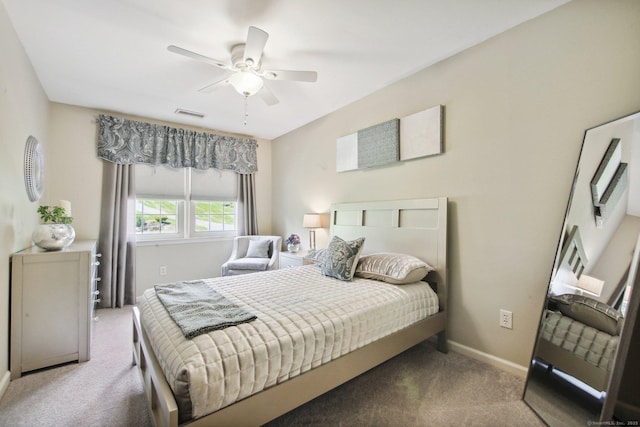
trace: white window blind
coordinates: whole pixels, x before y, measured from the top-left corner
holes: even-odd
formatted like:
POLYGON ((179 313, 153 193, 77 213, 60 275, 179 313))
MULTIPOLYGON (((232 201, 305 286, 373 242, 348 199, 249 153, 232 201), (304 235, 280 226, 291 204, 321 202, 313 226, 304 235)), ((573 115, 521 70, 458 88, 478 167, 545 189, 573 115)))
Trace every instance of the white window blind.
POLYGON ((235 201, 238 195, 237 173, 230 171, 221 171, 214 169, 200 170, 188 168, 171 168, 164 166, 152 166, 140 164, 135 164, 135 184, 136 194, 139 199, 143 197, 161 199, 186 199, 187 194, 191 200, 226 201, 235 201))
POLYGON ((230 171, 222 171, 214 169, 201 170, 191 169, 191 183, 190 187, 192 200, 223 201, 236 201, 237 197, 237 184, 238 176, 236 172, 230 171))
POLYGON ((164 166, 154 166, 135 164, 135 182, 136 198, 146 197, 158 199, 184 199, 186 190, 186 171, 189 169, 181 168, 172 168, 164 166))

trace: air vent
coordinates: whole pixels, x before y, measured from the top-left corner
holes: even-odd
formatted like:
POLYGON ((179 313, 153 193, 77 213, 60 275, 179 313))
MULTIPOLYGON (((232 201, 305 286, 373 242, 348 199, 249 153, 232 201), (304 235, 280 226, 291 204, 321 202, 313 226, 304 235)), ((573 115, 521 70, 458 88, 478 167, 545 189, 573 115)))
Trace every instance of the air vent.
POLYGON ((176 114, 186 115, 199 118, 204 118, 205 115, 202 113, 191 111, 179 108, 178 107, 175 111, 175 115, 176 114))

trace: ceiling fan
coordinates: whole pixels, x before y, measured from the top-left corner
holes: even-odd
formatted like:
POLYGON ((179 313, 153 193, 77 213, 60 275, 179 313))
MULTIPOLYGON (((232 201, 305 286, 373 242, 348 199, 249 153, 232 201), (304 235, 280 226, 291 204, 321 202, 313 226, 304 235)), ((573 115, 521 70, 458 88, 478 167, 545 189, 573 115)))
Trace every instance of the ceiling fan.
POLYGON ((259 95, 267 105, 273 105, 280 102, 264 83, 264 79, 271 80, 286 80, 308 82, 317 82, 317 72, 312 71, 279 70, 261 69, 263 51, 269 36, 268 33, 256 27, 249 26, 246 43, 234 45, 231 49, 231 64, 226 63, 173 45, 166 47, 169 51, 183 56, 210 64, 233 73, 225 78, 203 87, 199 91, 205 93, 210 93, 222 86, 230 84, 235 90, 246 98, 255 94, 259 95))

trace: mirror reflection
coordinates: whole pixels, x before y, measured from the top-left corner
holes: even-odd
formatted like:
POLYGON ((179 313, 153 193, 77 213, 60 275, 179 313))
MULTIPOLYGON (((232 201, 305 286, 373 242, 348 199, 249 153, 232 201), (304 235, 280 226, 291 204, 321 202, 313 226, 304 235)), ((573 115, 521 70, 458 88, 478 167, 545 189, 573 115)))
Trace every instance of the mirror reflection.
POLYGON ((638 398, 622 378, 637 376, 637 365, 628 354, 635 351, 640 345, 633 337, 640 287, 635 286, 640 247, 640 113, 636 113, 586 131, 545 303, 523 398, 545 422, 552 426, 582 425, 603 420, 637 421, 640 417, 638 398))

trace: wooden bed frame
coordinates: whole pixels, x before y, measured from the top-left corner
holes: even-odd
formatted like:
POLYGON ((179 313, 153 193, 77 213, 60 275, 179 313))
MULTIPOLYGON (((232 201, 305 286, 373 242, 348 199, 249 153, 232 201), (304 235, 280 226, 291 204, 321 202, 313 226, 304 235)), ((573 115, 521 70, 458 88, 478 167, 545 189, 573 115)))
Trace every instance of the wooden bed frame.
MULTIPOLYGON (((364 254, 384 251, 406 253, 417 256, 435 268, 428 276, 429 282, 435 284, 439 299, 439 313, 330 362, 203 417, 184 423, 190 427, 236 425, 261 425, 282 415, 435 335, 438 339, 438 351, 447 352, 446 324, 447 320, 447 198, 433 198, 378 202, 346 203, 331 205, 331 234, 348 240, 365 236, 364 254)), ((141 324, 139 310, 134 306, 133 315, 133 363, 137 365, 141 375, 150 413, 156 426, 178 426, 178 408, 171 389, 149 344, 145 331, 141 324)))
POLYGON ((606 391, 608 387, 610 372, 606 370, 577 357, 572 353, 542 338, 537 341, 536 359, 540 359, 552 369, 558 369, 563 372, 570 375, 588 385, 598 391, 606 391))

